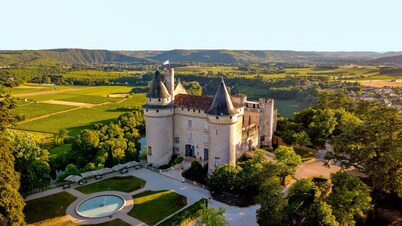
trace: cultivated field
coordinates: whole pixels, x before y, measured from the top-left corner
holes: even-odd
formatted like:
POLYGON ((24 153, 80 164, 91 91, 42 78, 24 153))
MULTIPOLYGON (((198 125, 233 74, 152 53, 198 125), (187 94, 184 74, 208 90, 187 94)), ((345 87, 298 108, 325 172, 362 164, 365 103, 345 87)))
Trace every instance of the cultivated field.
MULTIPOLYGON (((127 93, 133 88, 128 86, 75 87, 67 89, 63 86, 57 87, 53 90, 48 90, 37 92, 42 88, 32 88, 33 92, 23 92, 27 96, 21 97, 16 96, 21 99, 17 108, 12 110, 14 114, 21 116, 25 119, 17 124, 16 129, 46 133, 56 133, 61 129, 67 129, 70 135, 77 135, 82 129, 89 128, 96 123, 106 123, 115 119, 123 113, 131 111, 128 107, 135 105, 141 105, 145 103, 145 94, 136 94, 126 97, 107 97, 111 95, 127 93), (48 91, 64 91, 62 92, 53 92, 49 93, 48 91)), ((20 88, 9 89, 9 93, 13 96, 20 94, 20 88)), ((27 85, 22 89, 26 89, 31 85, 27 85)))

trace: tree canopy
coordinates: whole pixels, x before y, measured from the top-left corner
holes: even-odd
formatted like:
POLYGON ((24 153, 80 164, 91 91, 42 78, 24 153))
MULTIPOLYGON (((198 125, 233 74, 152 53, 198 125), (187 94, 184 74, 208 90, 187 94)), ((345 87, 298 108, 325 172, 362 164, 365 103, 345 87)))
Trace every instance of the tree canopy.
POLYGON ((14 105, 7 100, 0 101, 0 152, 1 150, 0 159, 0 221, 4 220, 9 225, 25 225, 23 210, 25 204, 24 200, 18 191, 20 186, 20 175, 14 170, 14 164, 13 147, 6 130, 13 123, 14 119, 10 111, 11 107, 12 109, 14 105))
POLYGON ((364 211, 368 210, 372 208, 371 199, 370 195, 371 191, 369 187, 365 184, 358 178, 350 176, 345 173, 341 172, 336 173, 331 175, 332 187, 332 191, 326 200, 327 203, 332 206, 333 212, 335 216, 337 221, 342 225, 355 225, 354 217, 364 217, 365 215, 364 211))

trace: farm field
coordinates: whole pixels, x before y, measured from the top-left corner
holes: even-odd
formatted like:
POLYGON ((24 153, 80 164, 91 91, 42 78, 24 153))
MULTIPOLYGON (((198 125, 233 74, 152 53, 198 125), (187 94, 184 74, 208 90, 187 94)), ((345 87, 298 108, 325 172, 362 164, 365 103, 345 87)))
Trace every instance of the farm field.
POLYGON ((136 105, 140 105, 145 103, 145 94, 135 94, 134 97, 128 98, 123 102, 117 103, 113 103, 106 105, 98 106, 91 108, 79 108, 75 110, 66 112, 48 117, 42 118, 37 120, 19 124, 17 128, 22 130, 35 131, 47 133, 57 133, 61 129, 67 129, 69 135, 73 136, 79 133, 83 129, 91 128, 92 125, 96 123, 107 123, 115 119, 122 114, 131 111, 130 109, 124 108, 125 106, 136 105))
MULTIPOLYGON (((110 86, 88 87, 74 87, 74 89, 60 89, 66 91, 62 93, 32 95, 25 97, 26 101, 19 100, 17 108, 12 110, 15 115, 23 115, 27 120, 18 123, 16 129, 21 130, 55 134, 61 129, 67 129, 70 136, 78 134, 82 129, 89 128, 96 123, 106 123, 115 119, 123 113, 131 111, 128 107, 136 105, 141 105, 145 103, 145 94, 136 94, 126 97, 108 97, 108 95, 117 94, 126 94, 133 88, 129 86, 110 86)), ((14 88, 8 92, 13 94, 20 88, 14 88)), ((28 95, 33 93, 24 93, 28 95)), ((35 90, 42 90, 38 88, 35 90)))
POLYGON ((14 115, 25 115, 27 119, 53 113, 68 110, 74 108, 73 106, 61 105, 50 104, 42 103, 27 103, 29 104, 24 104, 19 106, 15 109, 11 110, 14 115))
POLYGON ((201 74, 205 75, 209 73, 217 74, 222 72, 226 76, 232 77, 234 76, 239 77, 252 78, 258 75, 267 78, 283 78, 287 76, 293 76, 297 77, 306 76, 329 76, 333 78, 343 79, 364 80, 362 81, 373 80, 393 80, 402 79, 402 72, 381 73, 380 68, 376 66, 365 66, 347 65, 332 69, 321 69, 312 67, 288 68, 283 69, 284 71, 280 73, 267 74, 260 70, 263 68, 250 68, 256 71, 247 71, 241 70, 236 66, 186 66, 176 67, 175 69, 178 74, 192 74, 194 75, 201 74))
POLYGON ((281 116, 286 117, 292 117, 293 113, 298 112, 303 110, 303 107, 295 100, 274 100, 275 108, 278 109, 278 112, 281 116))

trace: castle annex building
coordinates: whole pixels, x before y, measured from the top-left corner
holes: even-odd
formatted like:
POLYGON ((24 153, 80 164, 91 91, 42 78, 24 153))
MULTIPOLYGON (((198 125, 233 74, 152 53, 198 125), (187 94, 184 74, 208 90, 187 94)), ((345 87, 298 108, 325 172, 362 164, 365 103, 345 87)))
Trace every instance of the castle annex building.
POLYGON ((238 158, 245 152, 255 146, 272 145, 272 136, 276 126, 276 110, 274 110, 274 100, 261 98, 257 101, 247 101, 247 96, 242 94, 230 96, 222 79, 214 96, 199 96, 189 95, 179 81, 175 86, 173 68, 165 68, 163 77, 160 72, 156 71, 149 91, 146 96, 146 103, 143 107, 146 120, 146 132, 147 156, 148 162, 157 167, 168 163, 173 153, 180 155, 188 159, 208 163, 210 174, 217 166, 228 164, 235 165, 238 158))

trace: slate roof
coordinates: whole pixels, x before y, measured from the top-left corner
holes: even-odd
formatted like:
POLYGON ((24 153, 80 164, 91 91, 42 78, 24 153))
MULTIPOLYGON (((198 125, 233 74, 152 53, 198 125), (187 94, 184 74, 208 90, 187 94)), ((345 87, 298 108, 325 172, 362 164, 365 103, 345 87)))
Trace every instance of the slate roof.
POLYGON ((165 98, 170 97, 170 95, 164 83, 163 84, 163 79, 159 71, 156 71, 152 82, 149 90, 146 96, 149 98, 165 98))
POLYGON ((237 113, 236 109, 234 107, 229 94, 227 91, 223 78, 214 97, 212 103, 210 107, 206 113, 212 115, 233 115, 237 113))
POLYGON ((174 103, 176 107, 181 107, 195 109, 206 111, 208 110, 212 103, 213 99, 213 97, 209 96, 200 96, 185 94, 179 94, 175 96, 175 98, 174 103))
POLYGON ((180 107, 201 110, 205 111, 207 114, 218 115, 232 115, 237 113, 236 108, 240 108, 244 106, 235 103, 233 104, 227 91, 225 85, 222 81, 220 86, 217 91, 214 97, 210 96, 199 96, 187 94, 176 94, 174 102, 175 107, 180 107))

